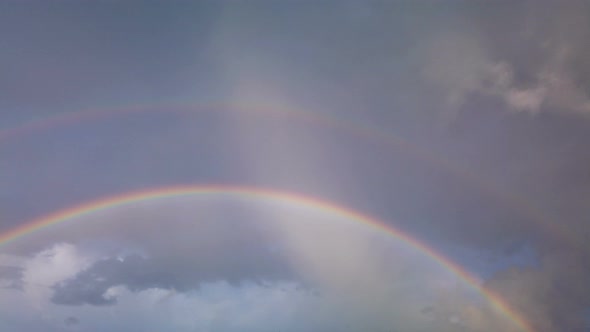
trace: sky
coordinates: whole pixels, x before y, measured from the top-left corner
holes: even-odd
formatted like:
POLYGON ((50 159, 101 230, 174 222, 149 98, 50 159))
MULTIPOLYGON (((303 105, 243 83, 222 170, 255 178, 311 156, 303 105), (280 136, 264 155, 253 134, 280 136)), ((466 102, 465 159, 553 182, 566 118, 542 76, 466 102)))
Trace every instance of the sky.
POLYGON ((300 202, 233 194, 201 195, 139 202, 88 214, 0 245, 0 325, 3 331, 277 331, 302 330, 447 331, 511 331, 510 319, 495 312, 484 292, 493 292, 537 332, 587 332, 590 303, 590 230, 589 226, 590 162, 586 148, 590 143, 590 4, 574 1, 424 2, 396 1, 170 1, 0 1, 0 210, 0 235, 46 215, 107 197, 176 186, 222 185, 275 190, 311 197, 370 216, 424 244, 476 276, 481 292, 407 241, 300 202))

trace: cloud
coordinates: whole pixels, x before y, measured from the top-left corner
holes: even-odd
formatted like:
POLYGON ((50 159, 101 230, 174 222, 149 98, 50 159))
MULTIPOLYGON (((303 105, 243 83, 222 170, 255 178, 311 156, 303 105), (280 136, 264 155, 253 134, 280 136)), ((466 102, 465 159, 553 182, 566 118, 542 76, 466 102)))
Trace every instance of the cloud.
POLYGON ((474 10, 459 11, 458 17, 465 20, 471 19, 466 23, 467 29, 455 29, 444 32, 433 33, 432 38, 423 42, 425 46, 419 50, 423 59, 423 78, 442 89, 451 108, 461 108, 469 97, 481 95, 501 100, 508 110, 537 113, 542 111, 588 115, 590 111, 589 77, 590 65, 586 57, 590 50, 585 42, 588 37, 588 18, 586 14, 589 8, 587 3, 573 1, 556 9, 550 4, 527 3, 513 6, 510 10, 501 6, 480 5, 474 10), (502 16, 502 27, 496 24, 502 16), (487 17, 480 16, 485 12, 491 11, 487 17))
MULTIPOLYGON (((188 260, 184 261, 177 257, 168 257, 172 260, 178 260, 172 264, 168 264, 163 261, 156 259, 145 258, 138 255, 132 255, 122 258, 113 258, 101 260, 69 279, 63 280, 53 286, 54 293, 51 299, 55 304, 66 305, 80 305, 84 304, 99 305, 111 305, 116 304, 117 298, 115 294, 108 295, 109 290, 120 285, 131 291, 136 292, 154 288, 182 292, 186 292, 200 288, 203 283, 224 280, 234 284, 239 284, 247 281, 265 283, 294 277, 287 275, 273 275, 273 271, 259 271, 243 266, 236 266, 229 262, 218 261, 215 265, 207 265, 197 259, 188 260)), ((250 260, 245 263, 256 264, 250 260)))
POLYGON ((26 296, 39 307, 44 306, 46 300, 51 292, 50 286, 75 275, 79 272, 90 266, 95 258, 89 255, 83 253, 76 247, 70 244, 62 243, 58 243, 51 246, 51 247, 36 254, 30 259, 25 262, 22 273, 23 290, 26 296))

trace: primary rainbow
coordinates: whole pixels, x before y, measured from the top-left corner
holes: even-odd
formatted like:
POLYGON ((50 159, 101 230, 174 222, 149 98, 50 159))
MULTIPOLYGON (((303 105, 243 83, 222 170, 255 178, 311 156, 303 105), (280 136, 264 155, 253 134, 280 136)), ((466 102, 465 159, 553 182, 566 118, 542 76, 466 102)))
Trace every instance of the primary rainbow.
POLYGON ((369 216, 338 205, 309 196, 271 189, 264 189, 252 187, 248 187, 217 185, 202 185, 198 186, 175 186, 132 192, 105 198, 62 210, 40 218, 4 233, 0 235, 0 246, 4 245, 27 235, 73 218, 80 217, 102 210, 117 207, 136 202, 179 196, 218 194, 239 195, 260 198, 280 200, 291 202, 337 215, 365 225, 381 232, 385 233, 414 247, 433 259, 483 294, 494 308, 510 319, 520 330, 528 332, 533 331, 527 322, 516 312, 510 308, 496 295, 480 286, 477 280, 468 272, 458 265, 429 247, 408 235, 403 233, 380 221, 369 216))

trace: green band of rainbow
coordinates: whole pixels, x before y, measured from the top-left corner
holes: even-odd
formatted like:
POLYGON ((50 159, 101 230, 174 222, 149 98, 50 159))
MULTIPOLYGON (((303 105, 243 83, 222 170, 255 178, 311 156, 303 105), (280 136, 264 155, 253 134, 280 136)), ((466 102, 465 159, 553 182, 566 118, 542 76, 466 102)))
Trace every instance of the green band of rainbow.
POLYGON ((30 234, 76 217, 81 217, 102 210, 117 207, 136 202, 153 200, 178 196, 195 195, 223 194, 242 195, 266 199, 281 200, 298 204, 330 213, 352 220, 389 235, 419 250, 433 259, 483 294, 494 308, 514 322, 517 327, 523 331, 532 332, 531 327, 519 314, 511 309, 496 295, 480 286, 477 281, 472 275, 456 264, 419 241, 407 235, 376 219, 344 207, 312 197, 278 190, 233 186, 205 185, 207 186, 179 186, 167 187, 128 193, 109 197, 70 208, 42 217, 0 235, 0 246, 16 240, 30 234))

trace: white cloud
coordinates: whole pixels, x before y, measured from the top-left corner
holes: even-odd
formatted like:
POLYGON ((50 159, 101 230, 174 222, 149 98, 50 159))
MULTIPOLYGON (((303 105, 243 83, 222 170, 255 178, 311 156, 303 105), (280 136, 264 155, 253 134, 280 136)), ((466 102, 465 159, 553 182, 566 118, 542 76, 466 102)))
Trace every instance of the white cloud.
POLYGON ((97 259, 80 252, 74 245, 63 243, 58 243, 47 249, 38 253, 24 264, 23 276, 24 292, 38 307, 47 302, 52 293, 51 287, 57 283, 74 276, 82 270, 90 266, 97 259))

